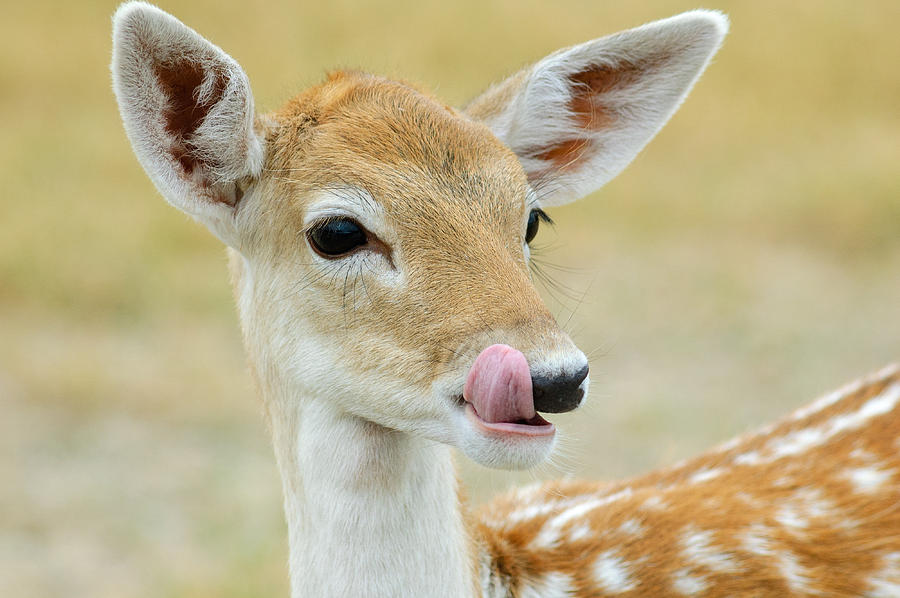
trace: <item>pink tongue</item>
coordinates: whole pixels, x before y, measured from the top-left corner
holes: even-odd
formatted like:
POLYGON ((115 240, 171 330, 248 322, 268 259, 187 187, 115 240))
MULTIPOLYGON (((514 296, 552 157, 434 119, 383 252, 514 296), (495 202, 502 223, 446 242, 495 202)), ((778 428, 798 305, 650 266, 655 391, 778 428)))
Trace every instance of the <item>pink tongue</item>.
POLYGON ((472 405, 480 418, 489 423, 511 423, 534 418, 536 414, 534 407, 532 385, 530 371, 527 361, 522 353, 507 345, 497 344, 486 348, 477 357, 466 379, 463 394, 464 399, 472 405))

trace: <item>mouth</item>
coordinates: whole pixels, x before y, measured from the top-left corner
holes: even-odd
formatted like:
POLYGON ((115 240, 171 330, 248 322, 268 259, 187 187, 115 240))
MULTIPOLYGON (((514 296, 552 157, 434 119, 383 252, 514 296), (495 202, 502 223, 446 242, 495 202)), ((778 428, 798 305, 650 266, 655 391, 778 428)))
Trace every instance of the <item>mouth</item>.
POLYGON ((515 437, 540 438, 552 437, 556 430, 554 425, 546 420, 539 414, 535 412, 533 416, 527 419, 520 418, 510 421, 487 421, 479 415, 474 405, 459 397, 459 399, 464 406, 466 419, 484 434, 500 437, 515 437))
POLYGON ((508 346, 498 344, 489 347, 480 353, 471 367, 459 400, 464 404, 466 417, 476 430, 487 436, 496 437, 546 438, 554 435, 556 428, 539 414, 535 407, 531 373, 526 359, 522 353, 508 346))
POLYGON ((509 439, 515 438, 552 439, 556 430, 554 425, 543 418, 540 413, 554 413, 570 411, 580 404, 584 395, 584 383, 589 369, 585 364, 580 371, 570 374, 549 376, 532 374, 529 364, 523 353, 507 345, 494 344, 481 351, 469 369, 462 391, 456 398, 472 428, 484 436, 509 439))

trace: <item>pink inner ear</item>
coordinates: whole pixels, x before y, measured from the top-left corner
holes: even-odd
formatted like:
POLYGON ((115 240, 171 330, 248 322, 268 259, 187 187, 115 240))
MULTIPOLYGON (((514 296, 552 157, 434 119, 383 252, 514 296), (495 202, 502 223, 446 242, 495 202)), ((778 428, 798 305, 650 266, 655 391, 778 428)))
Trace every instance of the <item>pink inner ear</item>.
POLYGON ((168 99, 168 109, 164 111, 165 127, 167 132, 173 136, 174 142, 171 151, 187 175, 191 175, 197 166, 206 164, 192 147, 191 138, 207 116, 210 110, 223 96, 227 83, 224 73, 214 69, 211 74, 215 78, 211 92, 200 97, 199 93, 206 74, 198 64, 185 60, 174 63, 163 63, 159 62, 154 65, 154 72, 163 91, 168 99))

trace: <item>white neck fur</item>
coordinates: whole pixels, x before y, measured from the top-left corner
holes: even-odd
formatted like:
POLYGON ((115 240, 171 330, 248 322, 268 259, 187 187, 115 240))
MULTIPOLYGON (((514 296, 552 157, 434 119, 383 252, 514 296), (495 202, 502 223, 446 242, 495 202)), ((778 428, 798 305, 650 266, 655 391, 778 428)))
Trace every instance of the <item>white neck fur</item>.
POLYGON ((285 507, 289 533, 292 597, 396 596, 469 597, 475 592, 474 564, 459 502, 456 476, 449 447, 383 428, 319 403, 305 405, 302 417, 290 418, 275 432, 276 450, 285 490, 285 507))

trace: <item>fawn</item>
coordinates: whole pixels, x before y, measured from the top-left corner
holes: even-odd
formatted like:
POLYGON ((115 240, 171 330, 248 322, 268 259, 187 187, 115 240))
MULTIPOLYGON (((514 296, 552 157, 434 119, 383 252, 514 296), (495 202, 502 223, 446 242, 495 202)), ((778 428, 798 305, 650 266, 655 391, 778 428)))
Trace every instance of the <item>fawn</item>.
POLYGON ((632 480, 606 484, 563 481, 519 489, 474 512, 461 499, 451 446, 487 467, 525 468, 544 461, 553 449, 557 431, 543 414, 574 410, 588 393, 588 359, 558 327, 529 279, 529 246, 550 208, 591 193, 622 170, 677 109, 727 34, 728 20, 718 12, 698 10, 558 51, 487 90, 461 111, 445 105, 412 85, 358 72, 338 72, 269 115, 256 115, 247 76, 233 59, 173 17, 145 3, 123 4, 114 16, 112 77, 125 129, 142 166, 168 202, 199 220, 228 246, 233 284, 251 369, 260 389, 283 482, 293 596, 568 597, 581 596, 900 595, 900 511, 898 500, 900 374, 891 368, 819 400, 759 433, 741 437, 691 461, 632 480))

